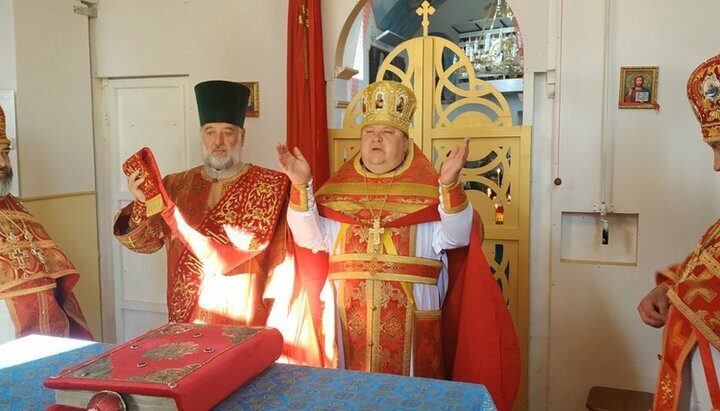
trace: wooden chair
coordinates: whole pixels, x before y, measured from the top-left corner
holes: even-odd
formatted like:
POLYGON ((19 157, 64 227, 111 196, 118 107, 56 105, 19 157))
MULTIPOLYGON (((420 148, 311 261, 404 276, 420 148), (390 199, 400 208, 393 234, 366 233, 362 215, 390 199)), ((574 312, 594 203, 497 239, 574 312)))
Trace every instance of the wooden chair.
POLYGON ((588 411, 646 411, 651 410, 654 396, 653 393, 630 390, 596 386, 590 388, 586 402, 586 407, 588 411))

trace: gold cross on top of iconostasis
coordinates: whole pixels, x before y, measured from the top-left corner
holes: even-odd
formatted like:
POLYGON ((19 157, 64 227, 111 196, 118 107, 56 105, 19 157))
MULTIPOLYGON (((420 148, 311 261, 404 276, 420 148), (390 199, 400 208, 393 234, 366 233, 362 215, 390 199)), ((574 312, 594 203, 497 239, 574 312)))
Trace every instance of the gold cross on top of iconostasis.
POLYGON ((428 1, 423 1, 420 7, 416 8, 416 13, 422 17, 423 36, 428 36, 429 16, 434 14, 435 8, 430 5, 428 1))

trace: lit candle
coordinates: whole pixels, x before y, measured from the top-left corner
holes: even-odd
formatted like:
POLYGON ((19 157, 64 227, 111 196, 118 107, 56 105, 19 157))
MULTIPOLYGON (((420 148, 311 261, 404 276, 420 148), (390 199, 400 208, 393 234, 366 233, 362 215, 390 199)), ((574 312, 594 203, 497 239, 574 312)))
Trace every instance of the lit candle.
POLYGON ((490 188, 488 186, 487 191, 488 198, 489 197, 491 197, 492 192, 490 188))
POLYGON ((501 172, 500 168, 497 168, 496 171, 497 178, 496 183, 497 181, 498 186, 501 186, 501 172))

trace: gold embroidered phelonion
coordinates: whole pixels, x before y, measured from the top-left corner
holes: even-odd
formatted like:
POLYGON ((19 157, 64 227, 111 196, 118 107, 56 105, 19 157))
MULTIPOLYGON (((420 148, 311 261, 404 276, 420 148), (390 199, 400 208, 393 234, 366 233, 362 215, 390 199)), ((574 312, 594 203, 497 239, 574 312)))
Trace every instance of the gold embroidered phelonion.
MULTIPOLYGON (((0 214, 17 228, 24 239, 29 242, 31 251, 42 267, 44 272, 48 272, 46 261, 42 248, 34 242, 35 238, 32 232, 28 229, 24 219, 20 219, 22 223, 22 227, 15 222, 4 210, 0 210, 0 214)), ((29 255, 25 251, 21 250, 18 244, 21 238, 17 236, 10 230, 8 230, 4 224, 0 224, 0 229, 8 242, 14 245, 9 255, 12 260, 14 260, 18 267, 17 268, 23 269, 23 278, 27 278, 28 274, 24 269, 27 267, 25 260, 29 255)))

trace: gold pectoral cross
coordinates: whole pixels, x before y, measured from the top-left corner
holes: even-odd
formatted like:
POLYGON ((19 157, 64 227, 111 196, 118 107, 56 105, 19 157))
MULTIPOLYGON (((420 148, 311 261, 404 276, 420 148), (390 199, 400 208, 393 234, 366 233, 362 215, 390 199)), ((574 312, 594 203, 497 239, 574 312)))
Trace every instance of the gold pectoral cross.
POLYGON ((31 252, 37 259, 42 267, 44 272, 48 272, 47 263, 46 259, 43 252, 42 248, 35 244, 34 243, 31 247, 31 252))
POLYGON ((25 259, 30 256, 29 255, 28 253, 23 250, 19 248, 14 248, 10 254, 9 257, 14 260, 15 260, 15 263, 18 268, 26 268, 26 264, 25 259))
POLYGON ((384 232, 384 228, 380 226, 380 218, 376 216, 373 220, 373 227, 369 229, 369 232, 372 236, 372 243, 373 247, 376 252, 379 250, 381 243, 381 236, 384 232))
POLYGON ((20 238, 13 233, 9 231, 7 229, 5 230, 9 233, 6 238, 7 241, 13 244, 17 243, 20 239, 20 238))

